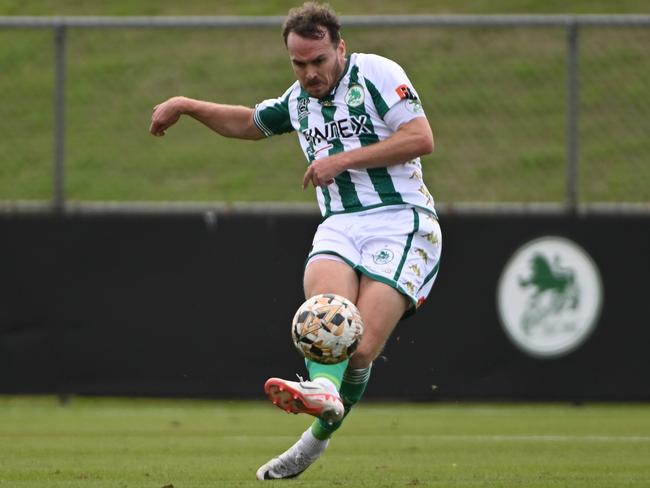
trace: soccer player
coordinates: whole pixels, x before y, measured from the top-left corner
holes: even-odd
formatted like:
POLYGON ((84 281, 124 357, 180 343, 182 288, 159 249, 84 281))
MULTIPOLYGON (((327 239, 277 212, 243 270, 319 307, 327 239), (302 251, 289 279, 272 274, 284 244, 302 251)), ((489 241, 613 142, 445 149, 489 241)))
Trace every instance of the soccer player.
POLYGON ((378 55, 353 53, 348 56, 336 14, 326 5, 310 2, 289 11, 282 34, 297 81, 278 98, 265 100, 253 108, 219 104, 177 96, 155 106, 149 132, 159 137, 185 113, 224 136, 255 140, 295 131, 308 162, 303 178, 303 189, 312 184, 324 219, 315 234, 304 272, 304 290, 306 298, 323 293, 336 293, 356 303, 364 323, 364 335, 356 353, 349 360, 332 366, 306 361, 310 381, 292 381, 271 377, 263 387, 272 402, 286 411, 318 417, 293 446, 257 469, 257 479, 296 478, 324 452, 333 433, 339 428, 345 416, 363 395, 371 373, 371 367, 400 319, 411 314, 424 302, 436 278, 441 252, 441 234, 432 197, 424 183, 419 156, 433 152, 433 136, 418 95, 401 66, 378 55))

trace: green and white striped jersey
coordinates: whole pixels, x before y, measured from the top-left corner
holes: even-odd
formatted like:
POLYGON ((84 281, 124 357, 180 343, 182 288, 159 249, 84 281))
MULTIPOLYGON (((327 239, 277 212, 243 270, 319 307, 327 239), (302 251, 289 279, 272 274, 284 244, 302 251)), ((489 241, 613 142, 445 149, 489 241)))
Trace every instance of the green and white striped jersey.
MULTIPOLYGON (((388 138, 400 124, 416 117, 424 116, 417 94, 402 68, 393 61, 376 55, 355 53, 348 58, 344 74, 330 95, 321 99, 310 97, 297 80, 280 98, 265 100, 255 107, 254 122, 267 137, 296 130, 302 148, 309 162, 325 156, 369 145, 388 138)), ((423 180, 420 160, 417 158, 406 163, 385 167, 343 171, 331 185, 317 188, 317 197, 321 212, 324 217, 339 213, 354 212, 390 205, 415 206, 435 215, 434 202, 423 180)))

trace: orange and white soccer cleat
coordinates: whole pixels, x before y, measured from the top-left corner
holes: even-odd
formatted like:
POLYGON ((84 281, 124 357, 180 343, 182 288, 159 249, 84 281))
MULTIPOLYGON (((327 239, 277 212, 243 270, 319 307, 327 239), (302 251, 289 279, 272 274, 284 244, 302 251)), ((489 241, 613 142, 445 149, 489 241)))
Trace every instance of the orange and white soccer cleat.
POLYGON ((344 415, 344 407, 339 397, 329 392, 320 384, 310 381, 290 381, 278 378, 270 378, 265 383, 264 390, 272 403, 287 412, 296 414, 305 413, 319 418, 329 423, 333 423, 342 419, 344 415))

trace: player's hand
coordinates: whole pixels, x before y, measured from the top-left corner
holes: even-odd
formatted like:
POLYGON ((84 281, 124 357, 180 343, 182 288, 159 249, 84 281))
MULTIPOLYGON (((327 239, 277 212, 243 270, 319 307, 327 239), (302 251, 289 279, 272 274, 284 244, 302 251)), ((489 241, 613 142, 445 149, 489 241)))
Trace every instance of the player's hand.
POLYGON ((317 159, 311 162, 306 171, 303 178, 303 190, 306 189, 310 182, 312 183, 314 187, 324 187, 333 183, 336 176, 342 172, 342 168, 338 159, 336 156, 329 156, 323 158, 317 159))
POLYGON ((149 132, 155 136, 161 136, 165 135, 165 130, 167 129, 178 121, 182 113, 179 104, 181 97, 173 97, 164 102, 155 106, 153 110, 149 132))

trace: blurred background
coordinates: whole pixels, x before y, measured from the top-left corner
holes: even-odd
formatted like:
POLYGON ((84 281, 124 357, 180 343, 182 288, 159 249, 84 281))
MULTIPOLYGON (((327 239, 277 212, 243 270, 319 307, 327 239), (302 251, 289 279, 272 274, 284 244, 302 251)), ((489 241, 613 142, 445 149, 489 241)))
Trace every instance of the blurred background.
MULTIPOLYGON (((30 2, 0 0, 0 242, 3 265, 0 317, 0 362, 9 373, 0 380, 1 392, 36 392, 256 397, 271 362, 280 373, 292 375, 300 366, 289 342, 288 321, 302 300, 301 267, 319 218, 312 191, 300 189, 305 163, 294 134, 254 143, 220 138, 195 121, 185 117, 161 139, 148 135, 151 109, 174 94, 246 106, 281 95, 294 80, 280 33, 281 21, 293 2, 134 1, 82 2, 69 0, 30 2), (225 388, 222 372, 232 355, 243 354, 247 364, 225 388)), ((650 229, 650 7, 646 0, 596 1, 405 1, 395 3, 331 1, 343 20, 342 32, 350 52, 373 52, 396 60, 406 69, 422 100, 436 139, 436 152, 423 158, 425 179, 437 202, 445 235, 444 264, 428 305, 393 339, 376 374, 386 381, 369 396, 419 399, 502 398, 650 400, 645 349, 649 331, 643 305, 648 292, 650 229), (511 340, 495 295, 508 263, 525 244, 549 235, 574 241, 594 265, 601 289, 590 313, 589 334, 561 353, 541 357, 511 340), (408 385, 399 381, 414 362, 420 366, 408 385)), ((541 252, 560 269, 580 269, 556 248, 541 252)), ((513 300, 532 304, 534 289, 513 300)), ((563 324, 559 311, 550 320, 563 324)))
MULTIPOLYGON (((299 189, 304 160, 293 134, 256 144, 215 137, 192 120, 184 120, 162 140, 146 136, 151 107, 174 94, 249 106, 282 93, 294 81, 280 34, 281 18, 294 3, 283 1, 255 2, 118 2, 17 2, 1 0, 0 15, 17 16, 201 16, 279 16, 265 21, 270 27, 249 27, 233 19, 228 27, 118 27, 119 20, 106 27, 69 26, 58 31, 63 61, 56 56, 56 28, 4 27, 0 29, 0 89, 4 97, 0 110, 0 201, 50 201, 53 197, 54 134, 57 121, 53 102, 57 64, 64 74, 62 105, 64 145, 61 154, 60 197, 70 202, 117 201, 236 201, 313 202, 313 193, 299 189)), ((649 129, 650 91, 650 29, 632 19, 615 25, 584 22, 571 29, 566 19, 513 21, 504 26, 495 19, 429 25, 392 25, 384 17, 379 28, 371 20, 362 26, 350 20, 342 29, 350 51, 371 52, 399 60, 420 93, 438 144, 434 154, 424 158, 426 182, 440 204, 464 202, 646 203, 650 201, 649 129)), ((407 0, 396 7, 376 1, 331 2, 341 15, 419 15, 430 14, 648 14, 650 8, 644 0, 543 2, 519 0, 496 2, 407 0)))
MULTIPOLYGON (((246 106, 280 95, 294 80, 279 29, 285 14, 299 2, 284 0, 0 0, 0 487, 173 487, 256 486, 255 469, 295 441, 313 419, 282 415, 265 399, 262 387, 268 377, 306 376, 303 363, 290 342, 289 321, 303 300, 302 267, 320 218, 312 190, 300 190, 305 161, 293 134, 253 143, 220 138, 192 119, 183 119, 161 139, 148 135, 151 108, 174 94, 246 106)), ((371 52, 392 58, 405 68, 420 95, 436 138, 436 151, 422 159, 426 183, 435 197, 444 238, 440 271, 431 295, 415 316, 400 323, 377 362, 364 399, 347 420, 326 454, 295 486, 406 486, 647 487, 650 476, 650 381, 648 302, 650 287, 650 2, 643 0, 403 0, 397 2, 331 0, 341 19, 349 52, 371 52)))

